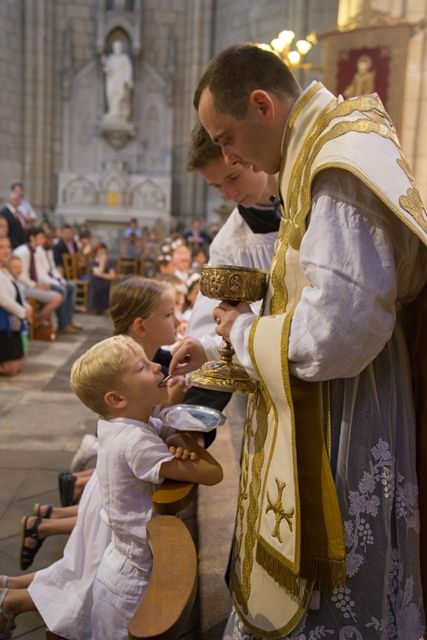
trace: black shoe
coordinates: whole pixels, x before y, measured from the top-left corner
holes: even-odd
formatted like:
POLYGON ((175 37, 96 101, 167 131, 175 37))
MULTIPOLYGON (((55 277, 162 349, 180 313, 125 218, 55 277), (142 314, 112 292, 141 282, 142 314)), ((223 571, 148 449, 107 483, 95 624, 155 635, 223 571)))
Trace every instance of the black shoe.
POLYGON ((70 506, 74 504, 73 496, 76 479, 74 475, 69 471, 63 471, 58 474, 59 491, 61 506, 63 507, 70 506))

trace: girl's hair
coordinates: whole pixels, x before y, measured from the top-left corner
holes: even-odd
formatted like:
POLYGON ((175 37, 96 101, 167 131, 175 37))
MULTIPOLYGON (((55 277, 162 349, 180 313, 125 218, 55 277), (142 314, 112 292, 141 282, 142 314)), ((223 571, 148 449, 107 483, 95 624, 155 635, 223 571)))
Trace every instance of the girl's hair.
POLYGON ((74 363, 71 370, 70 385, 77 396, 88 408, 104 417, 108 414, 108 407, 104 400, 105 394, 110 391, 122 391, 122 377, 125 372, 125 364, 130 356, 143 357, 144 352, 141 346, 128 336, 121 336, 112 337, 95 344, 78 359, 74 363))
POLYGON ((125 334, 127 333, 133 321, 137 318, 147 319, 155 309, 159 302, 160 296, 170 287, 161 281, 136 276, 132 276, 123 280, 112 287, 110 294, 110 301, 109 308, 113 322, 113 331, 114 335, 125 334))

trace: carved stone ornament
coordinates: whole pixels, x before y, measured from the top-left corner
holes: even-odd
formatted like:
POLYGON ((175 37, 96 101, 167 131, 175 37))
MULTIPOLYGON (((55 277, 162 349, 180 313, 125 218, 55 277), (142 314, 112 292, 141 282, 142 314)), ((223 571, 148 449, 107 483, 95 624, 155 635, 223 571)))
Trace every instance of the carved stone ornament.
POLYGON ((110 117, 104 117, 100 123, 99 128, 100 133, 106 138, 110 145, 116 149, 120 149, 126 145, 129 141, 135 137, 136 133, 136 129, 134 124, 130 122, 127 122, 121 119, 114 119, 110 117))

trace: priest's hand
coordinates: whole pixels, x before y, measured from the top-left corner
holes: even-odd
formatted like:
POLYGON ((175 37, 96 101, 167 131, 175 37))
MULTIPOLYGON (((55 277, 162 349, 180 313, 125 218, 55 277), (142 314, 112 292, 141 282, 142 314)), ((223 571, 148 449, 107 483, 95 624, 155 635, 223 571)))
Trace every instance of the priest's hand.
POLYGON ((169 367, 169 372, 174 375, 184 375, 198 368, 207 361, 207 357, 202 345, 198 339, 187 337, 180 341, 179 341, 177 346, 172 351, 173 355, 169 367))
POLYGON ((235 320, 240 314, 251 312, 250 305, 244 302, 240 302, 235 306, 223 301, 222 301, 219 306, 215 308, 213 314, 216 324, 216 333, 221 336, 230 343, 230 333, 235 320))

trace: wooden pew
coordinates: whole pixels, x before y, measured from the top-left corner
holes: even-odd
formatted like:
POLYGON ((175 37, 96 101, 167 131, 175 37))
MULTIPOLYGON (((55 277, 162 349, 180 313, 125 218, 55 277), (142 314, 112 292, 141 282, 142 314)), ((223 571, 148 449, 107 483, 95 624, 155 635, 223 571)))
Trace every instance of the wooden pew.
MULTIPOLYGON (((153 565, 150 583, 137 610, 128 625, 129 640, 176 640, 184 628, 195 601, 197 590, 197 554, 195 546, 187 527, 176 514, 190 504, 197 490, 197 486, 190 483, 165 480, 152 496, 153 510, 159 515, 151 519, 147 526, 148 539, 153 555, 153 565)), ((67 640, 47 630, 46 630, 46 640, 67 640)))
POLYGON ((63 253, 62 255, 64 276, 66 280, 70 282, 76 286, 76 304, 86 309, 88 308, 89 286, 89 280, 82 280, 79 278, 80 272, 80 254, 63 253))

